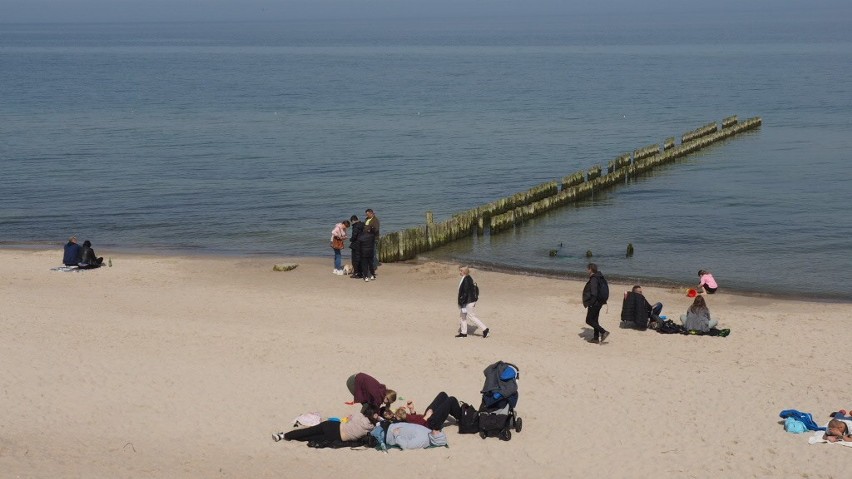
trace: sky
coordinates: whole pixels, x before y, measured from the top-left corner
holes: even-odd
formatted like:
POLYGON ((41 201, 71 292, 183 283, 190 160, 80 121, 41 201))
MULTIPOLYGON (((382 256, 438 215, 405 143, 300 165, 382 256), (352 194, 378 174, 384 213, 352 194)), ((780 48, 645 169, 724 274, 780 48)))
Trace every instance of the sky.
POLYGON ((0 23, 61 23, 183 21, 333 20, 352 19, 501 17, 574 15, 681 13, 685 15, 716 14, 727 12, 759 15, 767 11, 791 11, 836 18, 841 15, 852 19, 852 0, 578 0, 0 0, 0 23))

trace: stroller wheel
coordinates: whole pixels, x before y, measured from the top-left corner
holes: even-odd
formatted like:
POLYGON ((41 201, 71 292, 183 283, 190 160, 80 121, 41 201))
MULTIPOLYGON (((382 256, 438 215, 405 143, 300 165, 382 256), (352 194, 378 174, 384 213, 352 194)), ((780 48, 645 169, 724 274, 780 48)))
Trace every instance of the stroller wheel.
POLYGON ((516 418, 514 422, 515 422, 515 426, 514 424, 515 430, 517 433, 521 432, 522 426, 522 419, 520 418, 516 418))
POLYGON ((501 431, 499 438, 504 441, 508 441, 512 439, 511 438, 512 434, 511 432, 508 428, 501 431))
POLYGON ((480 431, 479 434, 482 439, 486 439, 487 435, 485 431, 480 431))

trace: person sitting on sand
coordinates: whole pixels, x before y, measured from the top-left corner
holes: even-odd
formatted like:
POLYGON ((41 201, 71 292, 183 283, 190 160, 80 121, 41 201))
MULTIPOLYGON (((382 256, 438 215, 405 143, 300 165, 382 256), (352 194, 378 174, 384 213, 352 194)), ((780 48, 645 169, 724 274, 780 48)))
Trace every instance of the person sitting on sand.
POLYGON ((289 441, 294 440, 307 442, 312 441, 353 441, 364 437, 372 431, 379 418, 375 408, 368 404, 364 411, 350 415, 348 421, 337 421, 327 420, 310 427, 292 430, 286 433, 280 432, 272 435, 274 441, 285 440, 289 441))
POLYGON ((458 421, 461 417, 462 411, 459 401, 454 397, 442 391, 433 400, 422 415, 416 413, 412 402, 410 400, 405 407, 398 408, 395 412, 395 420, 422 425, 434 431, 441 431, 446 420, 451 416, 458 421))
POLYGON ((390 405, 396 401, 397 395, 395 391, 387 388, 377 380, 368 374, 362 373, 358 373, 347 378, 346 386, 353 395, 353 401, 345 403, 351 405, 356 403, 360 403, 365 406, 372 405, 377 412, 383 407, 390 405))
POLYGON ((852 442, 852 434, 850 434, 849 423, 843 420, 834 418, 829 421, 823 439, 829 442, 852 442))
POLYGON ((76 236, 71 236, 64 247, 63 258, 63 264, 66 266, 78 266, 82 258, 82 250, 80 246, 77 242, 76 236))
POLYGON ((87 239, 83 244, 81 254, 82 258, 78 266, 81 269, 93 269, 102 266, 103 262, 103 257, 96 257, 94 250, 91 247, 91 242, 87 239))
POLYGON ((712 274, 708 271, 702 269, 698 271, 698 275, 700 279, 699 284, 696 291, 700 294, 701 293, 713 294, 718 290, 718 286, 712 274))
POLYGON ((704 297, 699 295, 695 297, 693 303, 689 308, 686 315, 681 316, 681 321, 687 331, 694 331, 707 332, 718 324, 718 320, 711 319, 709 309, 706 304, 704 297))
POLYGON ((644 331, 648 326, 650 320, 653 329, 659 321, 659 315, 662 309, 663 305, 659 302, 652 306, 644 296, 640 285, 635 285, 630 292, 625 292, 621 315, 621 322, 632 323, 639 329, 644 331))

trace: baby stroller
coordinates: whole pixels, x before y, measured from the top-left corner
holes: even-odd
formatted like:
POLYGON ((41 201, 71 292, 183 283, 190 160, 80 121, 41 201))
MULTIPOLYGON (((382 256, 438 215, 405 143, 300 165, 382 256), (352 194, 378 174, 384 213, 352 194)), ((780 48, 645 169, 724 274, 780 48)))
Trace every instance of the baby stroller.
POLYGON ((522 419, 518 417, 515 409, 518 399, 518 390, 517 381, 519 377, 519 369, 514 364, 499 361, 484 369, 485 382, 481 392, 483 396, 479 411, 479 433, 481 438, 492 437, 497 437, 502 440, 509 441, 512 435, 511 428, 519 433, 522 428, 522 419))

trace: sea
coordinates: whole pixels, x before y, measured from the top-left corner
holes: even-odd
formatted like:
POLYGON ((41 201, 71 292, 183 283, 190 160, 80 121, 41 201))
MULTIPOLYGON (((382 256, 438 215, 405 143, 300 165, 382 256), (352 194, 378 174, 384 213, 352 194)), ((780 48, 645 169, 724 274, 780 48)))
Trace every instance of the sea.
POLYGON ((731 116, 762 118, 762 126, 582 202, 546 214, 508 232, 465 239, 420 257, 519 273, 582 278, 586 263, 593 260, 611 281, 688 287, 697 284, 699 268, 712 271, 723 291, 852 302, 852 31, 847 17, 809 12, 719 13, 711 15, 585 15, 552 17, 178 23, 0 24, 0 248, 57 249, 72 235, 91 240, 98 254, 145 253, 277 258, 311 256, 332 258, 328 237, 335 223, 374 208, 385 233, 424 224, 427 211, 441 222, 451 215, 609 161, 622 154, 731 116))

